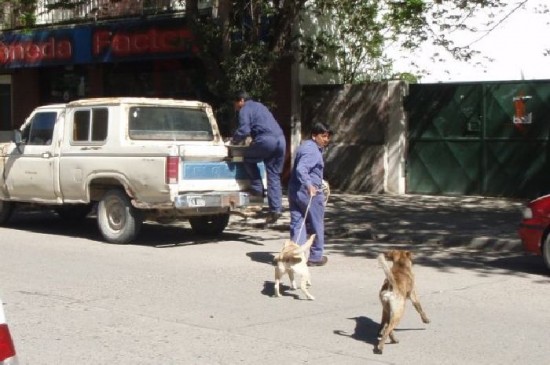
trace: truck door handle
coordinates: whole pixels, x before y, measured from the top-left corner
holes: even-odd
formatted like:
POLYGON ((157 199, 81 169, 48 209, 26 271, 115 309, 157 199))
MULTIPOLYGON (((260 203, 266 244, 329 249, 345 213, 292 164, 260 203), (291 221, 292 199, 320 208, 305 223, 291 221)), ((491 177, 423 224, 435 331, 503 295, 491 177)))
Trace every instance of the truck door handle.
POLYGON ((42 153, 42 158, 49 158, 53 155, 49 152, 46 152, 42 153))

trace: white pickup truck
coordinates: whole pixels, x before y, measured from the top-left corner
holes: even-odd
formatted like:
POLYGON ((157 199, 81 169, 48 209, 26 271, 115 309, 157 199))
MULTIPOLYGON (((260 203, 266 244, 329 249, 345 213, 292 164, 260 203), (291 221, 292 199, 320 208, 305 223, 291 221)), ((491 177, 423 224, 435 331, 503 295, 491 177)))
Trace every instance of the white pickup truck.
POLYGON ((86 217, 97 202, 97 224, 105 240, 112 243, 129 243, 137 237, 144 220, 164 222, 188 218, 194 232, 206 234, 220 234, 227 226, 230 212, 245 207, 250 203, 248 192, 249 182, 242 163, 228 157, 228 149, 224 144, 210 106, 202 102, 146 98, 94 98, 36 108, 18 131, 14 131, 14 141, 0 145, 0 224, 7 224, 14 207, 44 207, 55 210, 60 217, 73 220, 86 217))

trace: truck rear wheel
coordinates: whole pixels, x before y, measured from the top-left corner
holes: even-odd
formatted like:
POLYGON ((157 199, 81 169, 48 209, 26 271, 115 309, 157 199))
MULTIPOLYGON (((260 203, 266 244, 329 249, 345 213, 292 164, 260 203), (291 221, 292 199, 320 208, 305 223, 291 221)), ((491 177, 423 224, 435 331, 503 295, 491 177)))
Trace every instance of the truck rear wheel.
POLYGON ((222 233, 227 226, 229 221, 229 214, 217 214, 215 215, 201 216, 189 218, 189 221, 192 229, 195 233, 203 235, 218 235, 222 233))
POLYGON ((111 243, 122 244, 127 244, 134 240, 137 236, 141 228, 143 221, 142 215, 137 209, 133 207, 128 196, 122 190, 114 189, 105 193, 98 205, 97 218, 98 226, 105 240, 111 243))
POLYGON ((0 225, 7 223, 11 216, 13 211, 13 203, 11 202, 0 200, 0 225))

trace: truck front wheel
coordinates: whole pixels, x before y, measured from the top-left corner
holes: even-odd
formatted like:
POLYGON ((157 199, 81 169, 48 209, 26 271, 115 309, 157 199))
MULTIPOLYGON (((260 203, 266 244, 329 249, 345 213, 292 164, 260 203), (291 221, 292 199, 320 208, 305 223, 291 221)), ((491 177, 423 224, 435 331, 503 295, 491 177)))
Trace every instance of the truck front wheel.
POLYGON ((0 225, 7 223, 11 216, 13 211, 13 204, 12 202, 0 200, 0 225))
POLYGON ((192 229, 195 233, 203 235, 218 235, 222 233, 227 226, 229 221, 229 214, 217 214, 215 215, 201 216, 189 218, 189 221, 192 229))
POLYGON ((134 240, 137 236, 141 228, 143 221, 142 215, 137 209, 133 207, 128 196, 122 190, 114 189, 105 193, 98 205, 97 218, 98 226, 105 240, 111 243, 122 244, 127 244, 134 240))

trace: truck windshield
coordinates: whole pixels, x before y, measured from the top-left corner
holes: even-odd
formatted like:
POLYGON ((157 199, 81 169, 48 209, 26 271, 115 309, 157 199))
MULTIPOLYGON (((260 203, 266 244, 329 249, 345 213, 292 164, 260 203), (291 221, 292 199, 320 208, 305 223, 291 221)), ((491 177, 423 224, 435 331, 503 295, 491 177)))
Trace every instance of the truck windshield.
POLYGON ((191 140, 208 141, 213 140, 213 133, 211 124, 207 114, 204 110, 173 107, 157 106, 140 106, 138 107, 131 107, 129 113, 129 134, 130 138, 138 140, 191 140))
POLYGON ((31 122, 22 130, 22 139, 29 145, 50 145, 52 141, 53 131, 57 116, 57 112, 46 111, 48 112, 38 112, 33 116, 31 122))

